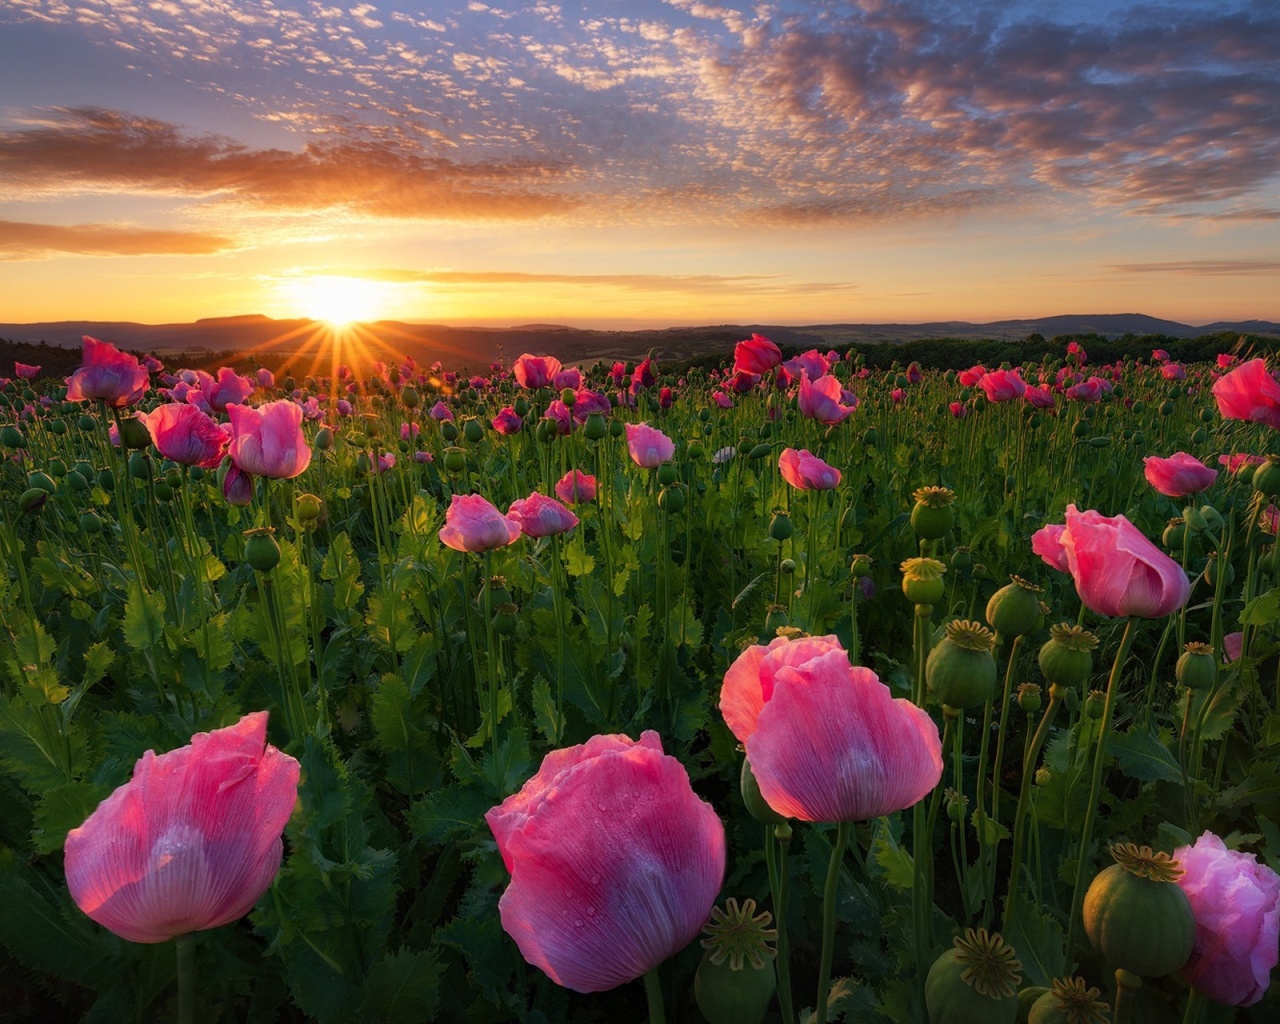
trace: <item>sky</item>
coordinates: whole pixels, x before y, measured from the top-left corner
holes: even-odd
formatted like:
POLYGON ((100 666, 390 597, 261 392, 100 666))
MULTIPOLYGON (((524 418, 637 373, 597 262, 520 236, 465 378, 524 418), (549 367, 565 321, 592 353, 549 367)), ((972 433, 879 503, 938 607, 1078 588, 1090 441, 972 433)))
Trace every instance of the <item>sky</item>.
POLYGON ((161 323, 246 314, 508 326, 535 322, 614 328, 709 324, 976 321, 1084 313, 1138 312, 1185 322, 1280 318, 1280 1, 1177 0, 1173 2, 848 0, 709 3, 696 0, 290 3, 267 0, 0 0, 0 323, 87 319, 161 323))

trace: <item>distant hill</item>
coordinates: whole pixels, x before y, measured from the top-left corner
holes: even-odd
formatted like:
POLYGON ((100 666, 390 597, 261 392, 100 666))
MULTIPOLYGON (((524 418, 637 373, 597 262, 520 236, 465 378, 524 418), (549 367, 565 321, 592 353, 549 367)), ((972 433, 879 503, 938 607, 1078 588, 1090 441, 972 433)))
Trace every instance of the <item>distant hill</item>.
POLYGON ((129 322, 73 321, 0 325, 0 340, 49 346, 52 361, 77 364, 81 338, 87 334, 136 352, 153 351, 162 357, 236 351, 275 366, 287 364, 297 373, 329 373, 340 363, 364 373, 375 360, 391 362, 407 354, 425 367, 438 360, 448 368, 481 368, 496 360, 509 361, 524 352, 551 353, 567 365, 617 359, 633 360, 651 352, 660 360, 683 360, 729 352, 735 342, 758 332, 785 346, 845 349, 852 345, 892 344, 924 339, 1016 341, 1037 333, 1046 338, 1091 334, 1114 338, 1130 334, 1189 338, 1224 331, 1280 337, 1280 323, 1255 320, 1217 323, 1198 327, 1135 313, 1058 316, 979 323, 952 321, 909 324, 719 325, 624 331, 586 330, 551 324, 532 324, 508 328, 458 327, 385 321, 354 325, 347 334, 336 338, 325 323, 306 319, 275 320, 260 314, 202 319, 192 323, 154 325, 129 322))

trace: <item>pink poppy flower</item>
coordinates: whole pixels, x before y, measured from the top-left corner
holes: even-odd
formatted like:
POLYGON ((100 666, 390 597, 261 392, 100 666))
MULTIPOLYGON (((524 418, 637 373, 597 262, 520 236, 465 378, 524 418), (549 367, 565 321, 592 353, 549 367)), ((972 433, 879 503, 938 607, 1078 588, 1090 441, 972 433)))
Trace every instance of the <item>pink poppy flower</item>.
MULTIPOLYGON (((229 404, 241 404, 254 392, 254 384, 249 378, 236 374, 232 368, 224 366, 219 369, 217 378, 201 372, 199 379, 200 389, 212 413, 224 413, 229 404)), ((192 400, 189 394, 188 401, 192 400)))
POLYGON ((1255 358, 1239 365, 1221 377, 1211 388, 1223 418, 1265 423, 1274 428, 1280 428, 1280 385, 1267 370, 1263 359, 1255 358))
POLYGON ((265 390, 269 390, 275 387, 275 377, 272 371, 264 367, 259 367, 256 372, 256 380, 258 387, 265 390))
POLYGON ((447 405, 441 400, 437 400, 428 413, 429 417, 439 422, 446 421, 453 421, 454 415, 447 405))
POLYGON ((663 432, 646 424, 626 424, 625 428, 628 448, 631 457, 638 466, 652 469, 663 463, 671 461, 675 451, 674 442, 663 432))
POLYGON ((1042 384, 1035 387, 1029 386, 1023 396, 1025 401, 1036 408, 1051 409, 1055 407, 1056 401, 1053 393, 1048 384, 1042 384))
POLYGON ((1169 380, 1181 380, 1185 379, 1187 375, 1185 370, 1180 364, 1174 363, 1166 363, 1161 368, 1161 372, 1164 379, 1169 380))
POLYGON ((519 385, 527 390, 550 386, 561 367, 560 361, 552 356, 536 356, 526 353, 516 359, 513 365, 513 371, 519 385))
POLYGON ((724 827, 712 807, 694 793, 684 766, 664 752, 657 732, 645 731, 638 742, 621 735, 596 735, 584 744, 548 753, 539 770, 523 787, 484 815, 512 880, 499 901, 500 922, 527 960, 561 986, 583 993, 608 990, 637 979, 691 943, 705 924, 722 883, 726 859, 724 827))
POLYGON ((1191 905, 1197 926, 1192 955, 1178 975, 1206 997, 1228 1006, 1250 1006, 1261 1000, 1269 985, 1272 971, 1280 957, 1280 875, 1249 853, 1228 849, 1222 839, 1207 830, 1191 845, 1176 848, 1173 856, 1184 871, 1177 881, 1191 905))
POLYGON ((829 374, 820 377, 815 381, 811 381, 807 372, 802 372, 798 397, 798 407, 802 415, 828 425, 841 423, 854 412, 858 403, 856 399, 850 404, 841 404, 846 393, 837 378, 829 374))
POLYGON ((1170 497, 1181 497, 1207 490, 1217 478, 1219 472, 1206 466, 1189 453, 1178 452, 1168 458, 1150 456, 1144 457, 1144 475, 1153 488, 1160 493, 1170 497))
POLYGON ((564 435, 571 433, 573 422, 572 412, 566 404, 560 399, 556 399, 549 403, 544 413, 543 418, 555 424, 557 434, 564 435))
POLYGON ((958 401, 949 403, 949 410, 954 419, 962 419, 968 416, 970 412, 969 408, 963 403, 958 401))
POLYGON ((711 396, 713 401, 720 409, 725 410, 732 408, 734 404, 732 398, 723 391, 717 390, 711 396))
POLYGON ((568 472, 557 482, 554 488, 557 497, 563 502, 570 504, 578 504, 591 501, 596 497, 597 489, 597 482, 595 477, 575 469, 568 472))
POLYGON ((267 403, 255 408, 234 404, 227 407, 232 433, 229 455, 244 472, 275 479, 292 479, 305 471, 310 463, 312 453, 301 428, 303 412, 301 407, 286 399, 267 403))
POLYGON ((890 398, 895 405, 901 404, 905 398, 905 390, 901 388, 896 388, 891 391, 890 398))
POLYGON ((492 428, 499 434, 506 436, 511 436, 519 433, 523 426, 523 420, 516 412, 512 406, 505 406, 491 420, 492 428))
POLYGON ((236 725, 193 736, 189 745, 158 755, 150 749, 136 762, 131 780, 109 795, 81 826, 68 832, 65 844, 66 880, 73 901, 92 919, 129 942, 156 943, 229 923, 247 914, 270 885, 280 867, 283 852, 282 833, 296 803, 300 763, 266 743, 267 711, 245 715, 236 725))
POLYGON ((237 507, 244 507, 250 504, 253 494, 254 482, 252 476, 231 462, 221 476, 221 489, 228 504, 237 507))
POLYGON ((659 406, 664 409, 669 409, 672 405, 674 401, 674 393, 672 388, 668 386, 664 386, 660 389, 659 396, 659 406))
POLYGON ((1219 464, 1225 466, 1228 473, 1234 474, 1244 465, 1260 465, 1266 461, 1265 457, 1242 453, 1235 453, 1231 454, 1223 454, 1218 457, 1219 464))
POLYGON ((1237 631, 1223 635, 1223 657, 1225 662, 1230 663, 1240 659, 1243 652, 1243 631, 1237 631))
POLYGON ((26 364, 15 361, 14 366, 14 373, 17 378, 27 380, 36 378, 40 372, 42 366, 26 364))
POLYGON ((180 464, 212 468, 219 464, 230 442, 231 432, 227 426, 218 423, 193 405, 180 403, 171 403, 158 406, 145 416, 145 423, 155 446, 162 456, 180 464))
POLYGON ((807 449, 799 450, 787 448, 779 456, 779 470, 785 481, 797 489, 806 490, 823 490, 832 489, 840 484, 842 477, 841 472, 810 453, 807 449))
POLYGON ((1216 361, 1218 369, 1229 369, 1238 362, 1239 358, 1238 356, 1226 353, 1221 353, 1217 355, 1216 361))
POLYGON ((1161 363, 1167 363, 1170 358, 1169 354, 1166 350, 1160 349, 1154 349, 1152 352, 1152 360, 1161 363))
POLYGON ((418 450, 414 452, 414 461, 420 464, 434 463, 434 453, 423 450, 418 450))
POLYGON ((639 389, 653 386, 656 382, 656 372, 651 358, 647 357, 635 367, 632 373, 631 390, 633 394, 639 389))
POLYGON ((480 552, 514 543, 521 535, 520 525, 514 518, 505 515, 480 494, 453 494, 444 525, 438 532, 439 539, 448 547, 463 552, 480 552))
POLYGON ((406 421, 400 424, 399 434, 401 439, 406 441, 411 440, 420 436, 420 424, 406 421))
POLYGON ((913 361, 907 368, 905 375, 909 384, 916 384, 921 382, 923 378, 922 372, 918 362, 913 361))
POLYGON ((732 663, 723 681, 719 705, 728 727, 745 746, 747 757, 766 803, 781 815, 808 821, 861 821, 913 806, 936 786, 943 772, 939 731, 927 712, 903 698, 896 698, 869 668, 854 667, 834 636, 791 639, 779 636, 767 646, 751 645, 732 663))
POLYGON ((960 371, 958 375, 958 381, 962 387, 972 387, 977 385, 985 374, 988 372, 986 368, 980 364, 976 364, 973 367, 967 370, 960 371))
POLYGON ((782 362, 782 355, 778 346, 769 339, 759 334, 753 334, 752 338, 736 343, 734 351, 734 373, 760 376, 782 362))
POLYGON ((581 371, 577 366, 557 371, 553 378, 553 386, 557 389, 562 390, 566 388, 576 391, 582 386, 583 380, 581 371))
POLYGON ((1162 617, 1182 607, 1189 597, 1190 583, 1180 565, 1159 549, 1124 516, 1106 517, 1093 510, 1079 512, 1073 503, 1066 508, 1066 524, 1057 528, 1046 527, 1032 537, 1032 547, 1051 567, 1062 568, 1072 576, 1081 601, 1095 613, 1106 616, 1162 617))
POLYGON ((998 369, 984 374, 978 382, 978 386, 982 388, 988 400, 993 403, 1007 402, 1023 397, 1027 390, 1027 386, 1016 370, 1006 370, 998 369))
POLYGON ((565 533, 577 525, 579 521, 577 516, 556 499, 543 495, 535 491, 527 498, 513 501, 508 511, 508 516, 516 521, 524 534, 530 537, 537 538, 565 533))
POLYGON ((114 408, 123 408, 140 400, 149 385, 149 374, 134 356, 122 352, 109 343, 83 336, 82 365, 67 378, 67 401, 99 400, 114 408))

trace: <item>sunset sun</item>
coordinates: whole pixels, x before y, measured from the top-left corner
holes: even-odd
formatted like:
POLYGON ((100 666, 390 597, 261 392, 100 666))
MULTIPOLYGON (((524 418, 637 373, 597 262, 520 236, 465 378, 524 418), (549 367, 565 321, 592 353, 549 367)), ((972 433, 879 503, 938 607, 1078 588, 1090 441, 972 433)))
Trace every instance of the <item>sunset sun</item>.
POLYGON ((281 285, 282 298, 293 313, 339 326, 359 321, 369 321, 385 318, 387 302, 386 288, 382 283, 359 278, 330 275, 318 275, 291 280, 281 285))

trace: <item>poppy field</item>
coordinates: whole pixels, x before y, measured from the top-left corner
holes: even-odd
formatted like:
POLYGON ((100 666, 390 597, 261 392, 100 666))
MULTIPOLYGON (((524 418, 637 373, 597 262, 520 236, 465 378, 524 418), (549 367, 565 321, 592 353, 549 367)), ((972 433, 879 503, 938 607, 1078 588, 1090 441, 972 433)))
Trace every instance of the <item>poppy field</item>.
POLYGON ((1263 354, 1242 343, 1203 364, 1152 354, 1099 363, 1076 341, 1044 361, 965 369, 873 368, 860 352, 788 352, 755 334, 711 367, 631 362, 572 368, 545 354, 467 370, 402 362, 362 376, 171 368, 86 337, 81 367, 65 379, 19 363, 0 389, 0 981, 0 1020, 355 1022, 927 1022, 931 1024, 1274 1021, 1280 1006, 1269 984, 1280 955, 1280 474, 1280 388, 1263 354))

